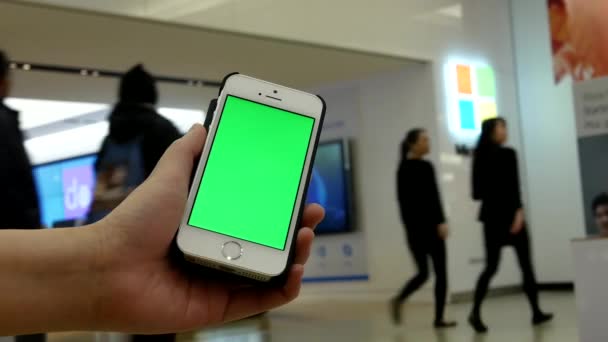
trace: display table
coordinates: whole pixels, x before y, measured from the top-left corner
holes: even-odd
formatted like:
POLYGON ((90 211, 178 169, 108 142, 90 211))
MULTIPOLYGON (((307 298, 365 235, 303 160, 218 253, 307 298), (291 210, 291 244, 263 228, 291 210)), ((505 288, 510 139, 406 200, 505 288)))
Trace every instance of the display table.
POLYGON ((580 342, 589 342, 608 341, 608 325, 606 319, 608 316, 608 239, 591 238, 573 240, 572 244, 575 272, 575 285, 576 299, 578 311, 580 338, 580 342))

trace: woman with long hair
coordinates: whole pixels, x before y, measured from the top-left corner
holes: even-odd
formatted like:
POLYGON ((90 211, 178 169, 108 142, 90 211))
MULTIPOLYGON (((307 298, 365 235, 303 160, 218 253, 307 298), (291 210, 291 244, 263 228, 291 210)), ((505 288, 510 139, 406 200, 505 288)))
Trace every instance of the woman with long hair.
POLYGON ((540 324, 551 320, 553 315, 542 312, 539 305, 537 284, 532 263, 529 239, 520 192, 520 184, 516 151, 504 146, 508 139, 506 119, 500 118, 495 118, 484 121, 482 127, 482 132, 473 156, 472 189, 474 200, 481 201, 479 220, 483 223, 484 229, 486 260, 485 268, 479 278, 475 292, 474 304, 468 321, 477 332, 487 332, 487 327, 483 322, 481 314, 481 305, 488 290, 489 284, 498 269, 502 247, 510 245, 514 247, 523 277, 523 287, 531 307, 533 324, 540 324))
POLYGON ((428 257, 432 260, 436 277, 435 290, 435 316, 434 327, 439 328, 453 327, 457 323, 444 321, 444 313, 447 291, 446 249, 445 240, 448 235, 448 231, 437 184, 434 169, 431 163, 423 159, 430 151, 429 135, 422 129, 413 129, 408 133, 401 146, 401 159, 397 176, 398 198, 402 220, 405 225, 410 250, 417 267, 417 273, 405 286, 396 298, 392 300, 391 313, 395 324, 401 323, 401 304, 425 283, 429 276, 428 257))

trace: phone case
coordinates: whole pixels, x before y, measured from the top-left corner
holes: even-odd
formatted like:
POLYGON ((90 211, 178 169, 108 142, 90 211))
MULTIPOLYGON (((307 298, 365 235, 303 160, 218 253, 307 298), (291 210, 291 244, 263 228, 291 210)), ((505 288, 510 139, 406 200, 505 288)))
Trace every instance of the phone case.
MULTIPOLYGON (((266 282, 256 280, 242 276, 224 272, 186 261, 183 254, 176 246, 176 241, 174 238, 174 248, 180 256, 178 261, 187 272, 194 272, 204 276, 208 276, 215 280, 220 279, 235 281, 250 284, 277 287, 283 286, 286 282, 295 257, 297 237, 298 230, 295 230, 291 245, 286 267, 281 274, 266 282)), ((326 101, 319 95, 317 95, 323 104, 317 135, 313 149, 312 161, 311 165, 314 165, 317 149, 323 125, 326 109, 326 101)), ((208 130, 215 116, 215 112, 217 105, 217 98, 210 101, 204 123, 204 127, 208 130)), ((303 202, 299 210, 296 227, 299 231, 302 220, 303 213, 306 203, 303 202)), ((306 198, 312 172, 312 167, 309 168, 304 191, 304 198, 306 198)), ((239 74, 238 72, 227 74, 224 78, 218 92, 218 98, 221 93, 225 84, 229 77, 239 74)), ((194 176, 196 166, 191 174, 194 176)))

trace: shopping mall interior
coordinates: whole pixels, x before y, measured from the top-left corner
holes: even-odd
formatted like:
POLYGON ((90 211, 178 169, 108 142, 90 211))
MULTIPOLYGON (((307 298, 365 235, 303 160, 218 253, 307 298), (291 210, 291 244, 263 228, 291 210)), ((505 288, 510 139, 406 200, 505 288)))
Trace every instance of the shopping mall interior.
MULTIPOLYGON (((152 75, 159 95, 152 108, 184 135, 194 123, 212 122, 211 131, 219 125, 208 105, 222 92, 224 76, 235 72, 321 96, 327 104, 306 201, 323 205, 326 216, 317 227, 298 297, 290 303, 243 319, 199 325, 172 335, 141 337, 141 341, 351 341, 608 342, 603 320, 608 312, 608 271, 608 213, 608 26, 605 21, 608 5, 604 0, 174 0, 0 0, 0 50, 6 54, 11 88, 2 102, 19 113, 19 126, 37 192, 40 226, 51 232, 88 229, 81 227, 99 193, 101 149, 113 130, 110 119, 122 100, 126 72, 139 63, 152 75), (433 172, 431 195, 414 175, 404 187, 401 179, 405 165, 420 156, 433 172), (490 121, 508 129, 507 147, 483 147, 483 135, 490 121), (409 217, 433 211, 422 203, 436 193, 441 219, 430 224, 409 217), (493 236, 501 229, 497 212, 510 205, 512 193, 517 202, 506 225, 504 243, 493 236), (482 312, 489 331, 480 331, 480 311, 476 311, 484 276, 491 277, 482 312), (441 273, 447 285, 446 317, 435 317, 440 294, 441 273), (517 151, 513 165, 499 159, 499 151, 517 151), (416 155, 421 133, 430 143, 430 151, 416 155), (401 290, 410 278, 421 282, 416 291, 401 290), (428 241, 416 234, 430 237, 439 247, 421 247, 428 241), (490 201, 501 202, 501 209, 490 210, 490 201), (425 233, 412 233, 417 225, 426 227, 425 233), (436 326, 454 320, 458 326, 436 326), (407 133, 421 128, 413 139, 407 133)), ((173 332, 157 326, 100 323, 89 328, 64 322, 56 329, 0 324, 0 342, 14 341, 13 335, 41 333, 15 341, 139 341, 128 333, 173 332)), ((29 316, 28 309, 0 310, 0 321, 29 316)), ((13 145, 1 143, 0 152, 13 145)), ((498 133, 488 131, 494 142, 498 133)))

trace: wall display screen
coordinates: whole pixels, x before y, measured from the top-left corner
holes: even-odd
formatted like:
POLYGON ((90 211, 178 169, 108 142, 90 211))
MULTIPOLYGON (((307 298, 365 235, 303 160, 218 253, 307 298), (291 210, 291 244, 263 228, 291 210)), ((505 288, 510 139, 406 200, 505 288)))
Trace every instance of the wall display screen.
MULTIPOLYGON (((58 222, 83 218, 88 212, 94 191, 95 182, 94 169, 96 155, 87 155, 48 163, 35 166, 33 170, 40 203, 42 221, 45 226, 51 227, 58 222)), ((322 234, 346 232, 354 229, 352 220, 351 203, 351 184, 350 163, 346 143, 341 141, 319 143, 306 203, 318 203, 324 206, 326 210, 326 217, 317 228, 316 233, 322 234)))
POLYGON ((316 233, 320 234, 327 233, 337 233, 353 230, 351 216, 351 206, 350 165, 347 146, 347 143, 342 141, 337 141, 319 144, 317 151, 311 180, 307 196, 307 203, 317 203, 323 206, 326 211, 325 219, 321 222, 317 228, 316 233))
POLYGON ((35 166, 33 171, 38 193, 42 223, 47 227, 51 227, 59 222, 71 220, 76 220, 85 217, 88 212, 93 198, 95 181, 94 163, 95 165, 96 155, 89 155, 78 157, 35 166))

